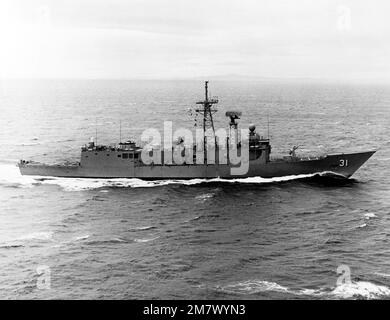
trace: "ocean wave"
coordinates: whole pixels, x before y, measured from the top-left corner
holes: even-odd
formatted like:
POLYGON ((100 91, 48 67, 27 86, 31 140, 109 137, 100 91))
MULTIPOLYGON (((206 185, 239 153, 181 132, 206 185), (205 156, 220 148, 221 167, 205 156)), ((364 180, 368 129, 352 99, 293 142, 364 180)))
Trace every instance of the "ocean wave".
POLYGON ((18 241, 35 240, 43 240, 45 241, 52 240, 53 236, 54 233, 51 231, 47 231, 49 232, 36 232, 32 233, 19 237, 14 240, 18 241))
POLYGON ((7 249, 17 248, 24 247, 24 245, 20 244, 0 244, 0 248, 7 249))
POLYGON ((142 227, 134 227, 129 229, 129 231, 143 231, 153 229, 157 227, 151 226, 144 226, 142 227))
MULTIPOLYGON (((120 237, 100 238, 92 237, 88 234, 84 235, 76 236, 68 240, 64 241, 53 246, 54 247, 61 247, 67 245, 77 245, 77 244, 90 246, 113 245, 130 243, 141 243, 156 240, 159 236, 152 238, 142 238, 128 239, 120 237)), ((0 247, 1 249, 1 244, 0 247)))
POLYGON ((204 193, 206 194, 202 194, 195 197, 195 199, 202 200, 202 201, 206 201, 206 200, 214 197, 216 195, 213 193, 204 193))
POLYGON ((221 287, 216 288, 226 293, 237 294, 254 294, 267 291, 283 292, 285 293, 289 292, 289 289, 274 282, 265 281, 251 280, 247 280, 249 281, 240 282, 233 284, 228 285, 221 287))
POLYGON ((376 217, 375 213, 367 213, 363 215, 365 216, 364 217, 368 220, 372 218, 376 218, 377 216, 376 217))
POLYGON ((348 299, 353 298, 357 298, 374 299, 388 297, 390 296, 390 288, 381 285, 377 285, 373 283, 365 281, 361 281, 357 282, 353 282, 337 286, 331 293, 333 295, 339 298, 343 298, 348 299))
POLYGON ((270 178, 253 177, 245 178, 223 179, 224 178, 200 179, 201 178, 186 180, 169 179, 163 180, 156 180, 148 181, 135 178, 98 179, 90 178, 68 178, 37 176, 22 176, 16 165, 0 164, 0 185, 15 187, 31 187, 35 185, 56 185, 62 188, 66 191, 79 191, 106 188, 139 188, 158 187, 175 184, 180 184, 189 186, 207 183, 240 183, 253 184, 274 183, 300 179, 310 178, 330 174, 326 172, 310 174, 294 175, 280 177, 270 178))
POLYGON ((23 143, 15 144, 18 146, 34 146, 39 145, 42 143, 34 142, 26 142, 28 143, 23 143))
POLYGON ((310 296, 326 298, 349 299, 376 299, 385 298, 390 296, 390 288, 365 281, 360 281, 342 284, 337 286, 334 288, 327 288, 311 289, 307 288, 299 289, 292 289, 274 282, 257 280, 248 280, 245 281, 218 287, 216 289, 223 292, 233 294, 253 294, 270 291, 301 296, 310 296))
POLYGON ((389 273, 375 272, 374 274, 381 277, 386 278, 390 278, 390 274, 389 273))
POLYGON ((343 242, 340 238, 334 237, 329 237, 324 243, 324 244, 329 245, 335 244, 339 244, 343 242))
POLYGON ((195 217, 188 219, 183 222, 188 223, 190 223, 188 222, 195 221, 201 219, 201 216, 195 216, 195 217))
POLYGON ((110 244, 125 243, 129 242, 124 239, 117 237, 118 238, 100 239, 91 240, 84 242, 88 245, 95 245, 110 244))
POLYGON ((8 239, 1 243, 0 244, 0 248, 8 249, 15 248, 25 247, 27 246, 36 245, 38 241, 39 242, 52 242, 53 240, 53 234, 55 234, 51 231, 46 231, 48 232, 37 232, 29 233, 25 235, 13 238, 8 239))
POLYGON ((79 241, 88 239, 90 236, 91 235, 81 235, 83 236, 78 236, 74 238, 75 241, 79 241))
POLYGON ((100 238, 92 237, 88 234, 84 234, 86 235, 75 236, 70 239, 60 242, 53 246, 54 247, 59 248, 57 247, 62 247, 68 245, 74 245, 79 244, 91 246, 98 245, 115 244, 122 243, 126 243, 131 242, 127 240, 119 237, 107 238, 100 238))
POLYGON ((134 239, 135 242, 141 243, 153 241, 159 238, 159 236, 152 238, 138 239, 134 239))

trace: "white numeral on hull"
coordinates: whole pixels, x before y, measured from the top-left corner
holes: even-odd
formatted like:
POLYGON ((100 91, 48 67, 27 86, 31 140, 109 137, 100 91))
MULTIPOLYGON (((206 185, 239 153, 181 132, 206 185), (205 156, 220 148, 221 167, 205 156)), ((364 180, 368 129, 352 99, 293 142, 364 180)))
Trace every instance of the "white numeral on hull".
POLYGON ((340 159, 339 164, 340 167, 347 167, 348 165, 348 159, 340 159))

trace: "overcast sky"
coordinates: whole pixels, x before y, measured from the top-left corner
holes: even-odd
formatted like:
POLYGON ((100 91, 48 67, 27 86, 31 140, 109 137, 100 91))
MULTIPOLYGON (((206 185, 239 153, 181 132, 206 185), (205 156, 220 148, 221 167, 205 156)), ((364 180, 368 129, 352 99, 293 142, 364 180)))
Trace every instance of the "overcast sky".
POLYGON ((219 75, 235 75, 256 77, 307 78, 379 81, 390 82, 390 2, 385 0, 347 0, 343 1, 333 0, 324 1, 318 0, 205 0, 36 0, 0 0, 0 77, 99 78, 189 78, 219 75))

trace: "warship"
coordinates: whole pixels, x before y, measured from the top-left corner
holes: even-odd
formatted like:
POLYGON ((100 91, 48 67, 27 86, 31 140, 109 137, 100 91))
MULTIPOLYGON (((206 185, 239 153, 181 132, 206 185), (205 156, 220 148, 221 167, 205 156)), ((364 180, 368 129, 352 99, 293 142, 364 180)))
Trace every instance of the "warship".
POLYGON ((146 180, 169 179, 207 179, 218 178, 229 179, 253 177, 269 178, 286 176, 316 174, 324 173, 346 178, 351 177, 376 151, 370 151, 351 153, 338 153, 319 156, 298 156, 296 152, 297 146, 293 147, 286 155, 275 158, 271 157, 271 147, 269 135, 265 138, 257 133, 255 125, 250 125, 247 131, 247 138, 244 149, 244 143, 238 140, 238 121, 242 112, 234 111, 225 112, 229 120, 229 133, 223 143, 218 143, 215 133, 213 115, 217 110, 215 106, 218 102, 218 98, 208 96, 208 81, 205 81, 205 99, 198 102, 194 111, 200 118, 200 129, 203 134, 202 143, 189 146, 184 144, 184 138, 172 144, 172 150, 162 149, 145 149, 131 140, 110 146, 97 144, 93 139, 87 144, 81 147, 81 158, 79 162, 74 164, 46 164, 33 161, 20 160, 18 166, 22 175, 79 178, 136 178, 146 180), (236 162, 231 155, 234 148, 237 154, 242 156, 247 149, 247 157, 242 157, 241 162, 245 162, 245 171, 235 170, 244 164, 236 162), (174 147, 179 147, 181 155, 188 153, 190 157, 178 162, 173 161, 173 151, 174 147), (208 149, 208 140, 207 131, 214 135, 215 148, 208 149), (153 155, 152 161, 145 161, 145 155, 153 155))

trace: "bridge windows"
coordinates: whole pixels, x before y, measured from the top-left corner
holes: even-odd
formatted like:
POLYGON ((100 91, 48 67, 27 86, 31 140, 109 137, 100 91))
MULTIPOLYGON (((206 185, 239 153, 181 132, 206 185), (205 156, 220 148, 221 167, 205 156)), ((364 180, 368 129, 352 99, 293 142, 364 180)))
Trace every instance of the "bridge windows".
POLYGON ((122 155, 118 155, 118 157, 122 157, 124 159, 131 159, 136 158, 136 159, 138 158, 138 154, 128 153, 123 153, 122 155))

